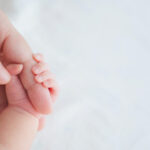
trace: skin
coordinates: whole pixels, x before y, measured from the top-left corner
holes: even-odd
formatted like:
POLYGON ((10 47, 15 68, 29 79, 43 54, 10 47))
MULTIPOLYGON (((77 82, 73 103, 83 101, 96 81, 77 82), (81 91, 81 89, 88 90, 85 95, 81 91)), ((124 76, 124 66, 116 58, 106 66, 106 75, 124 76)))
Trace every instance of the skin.
MULTIPOLYGON (((1 73, 0 80, 4 85, 0 85, 0 95, 1 93, 0 102, 1 102, 0 109, 0 149, 5 150, 9 149, 14 150, 27 150, 29 149, 36 134, 36 131, 42 129, 44 125, 44 117, 42 117, 40 113, 36 111, 29 99, 27 93, 20 80, 19 79, 18 75, 20 74, 23 69, 23 65, 15 64, 8 65, 6 70, 2 64, 1 62, 1 67, 0 71, 1 73), (11 77, 6 80, 3 75, 6 74, 11 77)), ((51 89, 56 88, 48 81, 53 80, 55 79, 51 78, 51 74, 46 63, 44 63, 42 56, 43 55, 36 54, 38 55, 33 55, 33 57, 38 63, 32 67, 32 73, 34 74, 34 78, 36 82, 41 84, 50 90, 51 89), (42 80, 37 80, 37 76, 42 78, 42 80)))
POLYGON ((57 84, 56 84, 52 74, 48 69, 47 64, 43 60, 43 56, 39 54, 32 55, 30 48, 22 37, 14 28, 9 22, 6 16, 0 11, 0 149, 3 150, 27 150, 29 149, 36 134, 38 130, 42 129, 44 125, 44 118, 42 114, 49 114, 52 110, 52 104, 55 100, 58 92, 57 84))
MULTIPOLYGON (((5 150, 11 149, 12 150, 17 150, 21 149, 28 150, 33 140, 36 133, 36 131, 38 127, 38 118, 34 117, 31 113, 29 113, 23 109, 20 102, 18 100, 20 99, 27 107, 29 101, 25 90, 22 85, 19 79, 16 75, 20 73, 22 69, 22 66, 18 65, 14 65, 9 68, 15 68, 12 73, 12 78, 11 76, 3 66, 3 70, 0 70, 1 74, 1 76, 5 74, 7 72, 10 76, 11 78, 9 82, 6 86, 0 86, 2 90, 1 89, 1 94, 0 101, 4 103, 1 103, 0 116, 0 149, 5 150)), ((7 81, 2 78, 0 78, 0 79, 3 83, 7 83, 7 81)), ((11 69, 10 70, 8 69, 11 73, 11 69)))
MULTIPOLYGON (((32 52, 30 48, 24 39, 16 30, 11 24, 8 19, 3 12, 0 11, 0 52, 2 56, 5 61, 4 66, 6 66, 10 64, 23 64, 23 69, 20 75, 19 76, 22 83, 29 97, 33 107, 41 114, 48 114, 53 111, 52 110, 52 102, 55 98, 55 90, 49 90, 40 84, 35 81, 41 82, 42 78, 41 80, 37 75, 36 80, 35 80, 33 75, 31 71, 33 66, 37 64, 36 63, 32 56, 32 52), (53 96, 50 95, 51 92, 53 96)), ((8 80, 9 76, 6 72, 4 73, 8 75, 7 76, 3 76, 4 80, 8 80)), ((49 74, 43 73, 43 75, 47 80, 48 75, 49 74)), ((46 83, 43 83, 43 85, 47 85, 47 81, 46 83)))
MULTIPOLYGON (((44 59, 42 55, 40 54, 35 54, 34 53, 33 58, 37 63, 37 64, 33 66, 32 70, 32 74, 33 72, 35 82, 36 82, 49 90, 51 93, 51 96, 53 101, 53 103, 56 98, 58 91, 57 85, 55 82, 55 80, 52 74, 49 70, 49 69, 48 65, 44 62, 44 59), (53 91, 52 93, 51 91, 53 91)), ((10 76, 9 72, 13 75, 14 75, 21 72, 23 69, 23 65, 14 64, 12 65, 8 65, 6 70, 2 63, 4 63, 4 59, 0 59, 2 61, 0 64, 1 67, 0 68, 3 73, 0 74, 1 81, 0 79, 1 84, 4 84, 10 80, 10 76), (7 81, 5 78, 7 77, 7 81), (8 75, 8 77, 6 76, 8 75)), ((31 101, 26 102, 26 104, 22 104, 20 100, 19 99, 19 104, 16 105, 17 101, 15 104, 14 101, 10 102, 13 106, 14 105, 18 106, 32 114, 39 119, 39 129, 37 130, 41 130, 43 128, 45 120, 43 116, 38 112, 36 110, 30 102, 31 101)), ((6 91, 13 87, 11 87, 7 85, 6 87, 2 86, 0 86, 0 94, 2 98, 0 98, 0 112, 4 106, 5 107, 6 107, 8 102, 7 103, 6 97, 4 93, 6 88, 6 91)), ((8 101, 10 96, 11 98, 10 94, 7 97, 8 101)), ((44 101, 43 102, 44 104, 44 101)))

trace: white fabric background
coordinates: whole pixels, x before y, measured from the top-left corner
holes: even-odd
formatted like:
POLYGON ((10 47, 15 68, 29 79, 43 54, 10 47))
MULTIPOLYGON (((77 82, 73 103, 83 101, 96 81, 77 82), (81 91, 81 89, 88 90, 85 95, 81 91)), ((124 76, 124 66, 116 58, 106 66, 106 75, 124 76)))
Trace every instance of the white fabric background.
POLYGON ((47 118, 47 123, 45 129, 39 133, 31 150, 142 150, 150 150, 150 83, 150 69, 149 71, 150 57, 150 4, 150 0, 57 0, 0 0, 0 6, 10 18, 15 27, 22 33, 31 46, 34 52, 40 52, 44 54, 50 66, 51 70, 55 73, 61 89, 59 98, 54 107, 54 113, 47 118))

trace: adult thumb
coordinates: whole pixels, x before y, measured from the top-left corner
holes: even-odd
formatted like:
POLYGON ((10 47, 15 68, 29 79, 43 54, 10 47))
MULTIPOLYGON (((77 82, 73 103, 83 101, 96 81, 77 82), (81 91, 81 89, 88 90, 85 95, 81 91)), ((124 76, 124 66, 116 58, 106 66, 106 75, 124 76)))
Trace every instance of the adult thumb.
POLYGON ((11 77, 9 73, 0 61, 0 85, 3 85, 9 82, 11 77))

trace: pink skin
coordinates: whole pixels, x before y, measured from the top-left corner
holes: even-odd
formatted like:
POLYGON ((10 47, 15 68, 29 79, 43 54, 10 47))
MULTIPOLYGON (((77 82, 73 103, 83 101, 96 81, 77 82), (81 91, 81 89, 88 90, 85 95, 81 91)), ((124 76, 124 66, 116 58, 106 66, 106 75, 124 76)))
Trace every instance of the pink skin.
MULTIPOLYGON (((5 93, 5 88, 4 84, 6 84, 10 81, 11 75, 9 74, 9 70, 10 71, 12 75, 16 75, 20 73, 23 67, 24 66, 16 64, 8 66, 8 70, 7 71, 1 62, 0 61, 0 113, 6 108, 8 104, 7 100, 6 91, 5 93), (13 70, 11 69, 14 68, 13 70)), ((1 61, 1 58, 0 60, 1 61)))
MULTIPOLYGON (((56 82, 55 83, 54 75, 49 71, 49 67, 44 61, 43 55, 41 54, 35 54, 34 56, 33 54, 33 59, 39 64, 37 64, 32 67, 32 71, 35 77, 35 81, 38 83, 43 85, 44 87, 49 89, 50 94, 52 98, 52 102, 56 102, 55 101, 58 95, 58 86, 56 82)), ((42 115, 39 120, 39 127, 38 131, 39 130, 43 129, 45 121, 45 119, 42 115)))
MULTIPOLYGON (((0 13, 0 54, 1 52, 3 58, 5 61, 4 65, 13 64, 23 64, 23 70, 19 76, 22 83, 25 89, 26 90, 32 104, 32 105, 36 110, 38 112, 41 114, 47 114, 51 113, 52 109, 52 99, 49 93, 49 90, 40 84, 37 83, 34 79, 34 77, 31 71, 33 66, 37 64, 36 63, 34 59, 32 57, 32 52, 30 48, 24 39, 15 29, 11 24, 6 16, 1 12, 0 13)), ((3 77, 5 78, 3 79, 8 80, 9 77, 10 78, 8 74, 6 72, 4 73, 8 75, 3 77)), ((44 81, 43 85, 47 86, 44 81)), ((46 75, 42 75, 45 76, 45 80, 47 78, 46 75)))
MULTIPOLYGON (((5 84, 5 81, 2 75, 6 73, 9 77, 10 76, 9 73, 13 76, 12 77, 10 81, 6 86, 6 89, 4 86, 0 86, 0 96, 1 94, 0 103, 0 108, 1 113, 7 106, 7 102, 9 105, 10 106, 16 106, 30 113, 36 117, 39 118, 39 125, 38 130, 39 130, 43 129, 45 120, 43 116, 39 113, 36 110, 30 102, 25 92, 24 93, 25 90, 22 85, 20 81, 15 75, 20 74, 23 68, 23 65, 15 64, 11 65, 13 64, 7 66, 7 70, 4 68, 2 64, 1 65, 0 69, 1 71, 0 81, 3 81, 3 84, 5 84), (6 95, 5 93, 6 90, 6 95)), ((45 88, 48 88, 50 93, 52 97, 53 102, 54 102, 58 92, 57 84, 55 82, 54 78, 52 78, 52 76, 47 65, 43 60, 43 56, 40 54, 36 54, 32 56, 34 57, 33 58, 37 63, 37 64, 33 66, 32 70, 35 80, 38 84, 42 84, 45 88), (41 77, 42 80, 39 81, 36 76, 41 77), (56 84, 51 84, 51 82, 54 83, 56 84), (51 91, 55 91, 53 92, 51 94, 51 91), (38 69, 38 73, 37 71, 38 69)))
POLYGON ((53 102, 55 102, 56 99, 58 95, 58 91, 59 91, 57 83, 56 83, 54 75, 49 71, 49 67, 44 61, 43 55, 41 54, 36 54, 32 56, 34 57, 33 58, 38 64, 37 63, 34 67, 33 65, 32 71, 35 76, 35 80, 38 84, 39 83, 43 85, 43 87, 48 88, 53 102))
MULTIPOLYGON (((9 74, 9 70, 13 76, 18 74, 18 72, 14 72, 18 70, 18 64, 23 64, 23 69, 21 73, 19 76, 20 81, 14 77, 12 81, 14 80, 18 85, 21 83, 27 93, 31 103, 30 106, 33 106, 30 108, 33 108, 34 112, 41 114, 47 114, 51 112, 52 110, 52 106, 53 102, 56 98, 57 92, 57 88, 53 88, 51 87, 56 87, 56 83, 52 79, 48 79, 49 74, 49 72, 45 73, 47 72, 43 70, 40 76, 44 77, 43 78, 41 82, 38 77, 40 75, 36 73, 36 70, 34 74, 34 70, 33 67, 39 64, 39 63, 44 65, 40 68, 46 69, 46 65, 43 64, 42 59, 43 61, 42 56, 32 57, 32 53, 30 48, 26 42, 23 38, 15 29, 11 24, 6 16, 0 10, 0 61, 3 63, 0 63, 0 68, 1 72, 0 77, 0 85, 3 85, 9 82, 11 78, 11 75, 9 74), (4 68, 7 66, 8 71, 4 68), (11 64, 16 64, 14 65, 9 65, 11 64)), ((1 110, 7 106, 7 104, 5 90, 4 86, 0 86, 0 104, 1 110)), ((14 85, 13 81, 11 85, 10 83, 7 87, 14 85)), ((27 107, 27 111, 31 111, 32 110, 27 107)), ((12 88, 7 88, 10 89, 12 88)))

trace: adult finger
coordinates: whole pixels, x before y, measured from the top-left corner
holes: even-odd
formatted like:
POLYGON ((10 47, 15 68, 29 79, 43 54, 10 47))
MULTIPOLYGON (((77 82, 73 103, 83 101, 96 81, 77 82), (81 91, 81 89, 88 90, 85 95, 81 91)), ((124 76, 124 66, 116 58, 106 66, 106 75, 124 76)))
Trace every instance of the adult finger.
POLYGON ((8 71, 11 75, 16 75, 20 74, 23 69, 23 65, 21 64, 11 64, 6 67, 8 71))
POLYGON ((9 82, 11 77, 10 75, 1 62, 0 63, 0 85, 3 85, 9 82))

